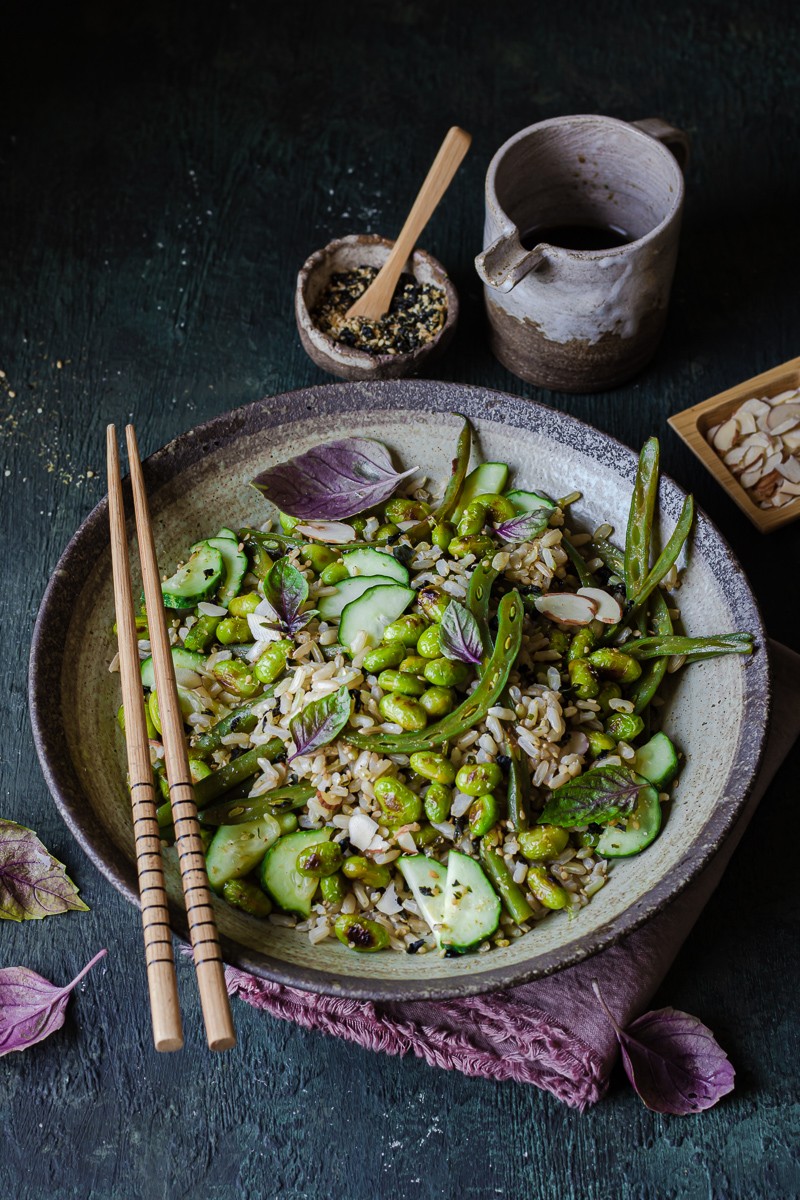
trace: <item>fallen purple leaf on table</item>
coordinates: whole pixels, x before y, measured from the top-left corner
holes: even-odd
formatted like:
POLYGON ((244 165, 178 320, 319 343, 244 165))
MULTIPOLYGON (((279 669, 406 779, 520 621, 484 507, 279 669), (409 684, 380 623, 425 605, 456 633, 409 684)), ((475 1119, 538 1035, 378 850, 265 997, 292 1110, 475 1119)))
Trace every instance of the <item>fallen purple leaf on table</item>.
POLYGON ((0 819, 0 918, 18 921, 38 919, 72 910, 88 911, 88 907, 79 897, 77 888, 67 875, 65 866, 51 855, 33 830, 8 820, 0 819))
POLYGON ((620 1027, 603 1000, 598 984, 594 980, 592 987, 615 1032, 620 1045, 624 1069, 634 1089, 649 1109, 663 1114, 686 1115, 708 1109, 733 1090, 735 1072, 727 1056, 716 1041, 711 1030, 690 1014, 669 1007, 642 1014, 624 1030, 620 1027))
POLYGON ((13 967, 0 970, 0 1056, 25 1049, 43 1040, 64 1025, 66 1007, 70 996, 78 983, 108 951, 102 948, 67 986, 59 988, 26 967, 13 967))

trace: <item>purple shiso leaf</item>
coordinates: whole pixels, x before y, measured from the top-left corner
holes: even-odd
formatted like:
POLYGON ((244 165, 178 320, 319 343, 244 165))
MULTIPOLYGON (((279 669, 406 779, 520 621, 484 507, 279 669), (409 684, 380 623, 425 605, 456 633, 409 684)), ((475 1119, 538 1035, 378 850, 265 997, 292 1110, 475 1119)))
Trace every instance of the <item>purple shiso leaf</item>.
POLYGON ((285 557, 278 560, 269 571, 264 584, 265 600, 271 611, 273 626, 285 632, 293 633, 302 628, 309 620, 311 613, 300 614, 300 610, 308 597, 308 584, 304 575, 285 557))
POLYGON ((703 1111, 713 1106, 734 1088, 735 1072, 727 1056, 716 1041, 711 1030, 692 1015, 668 1007, 643 1014, 624 1030, 619 1026, 603 1000, 598 984, 595 980, 591 986, 614 1028, 620 1046, 624 1069, 634 1089, 649 1109, 663 1114, 686 1115, 703 1111))
POLYGON ((480 664, 483 659, 483 650, 478 623, 473 615, 466 607, 455 600, 451 600, 444 612, 440 626, 440 641, 442 654, 449 659, 472 664, 480 664))
POLYGON ((64 1024, 66 1007, 72 990, 107 951, 102 949, 65 988, 59 988, 26 967, 13 967, 0 970, 0 1056, 16 1051, 21 1051, 45 1039, 64 1024))
POLYGON ((552 511, 544 508, 521 514, 506 521, 495 527, 494 531, 504 542, 524 542, 541 535, 548 526, 552 511))
POLYGON ((347 686, 342 686, 336 692, 311 702, 288 723, 295 746, 295 750, 288 761, 316 750, 328 744, 335 739, 347 723, 351 712, 351 699, 347 686))
POLYGON ((67 877, 65 866, 51 855, 33 831, 12 821, 0 819, 0 919, 19 921, 42 918, 71 910, 88 911, 88 906, 79 898, 77 886, 67 877))
POLYGON ((596 767, 565 783, 553 792, 541 815, 540 822, 568 828, 592 823, 605 824, 620 817, 628 816, 632 812, 641 791, 648 784, 634 775, 628 768, 620 766, 596 767))
POLYGON ((414 474, 417 467, 399 473, 394 470, 388 449, 378 441, 361 438, 348 438, 322 444, 303 454, 261 472, 251 483, 284 513, 306 520, 339 520, 352 516, 389 498, 402 480, 414 474))

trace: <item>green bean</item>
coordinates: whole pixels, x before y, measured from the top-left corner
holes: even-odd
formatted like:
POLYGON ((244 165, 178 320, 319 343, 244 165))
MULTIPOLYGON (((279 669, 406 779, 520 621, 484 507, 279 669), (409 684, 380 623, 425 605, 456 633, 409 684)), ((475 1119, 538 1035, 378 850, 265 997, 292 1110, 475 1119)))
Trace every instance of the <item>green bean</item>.
MULTIPOLYGON (((363 856, 354 855, 344 859, 341 870, 345 877, 352 880, 360 880, 368 887, 386 888, 391 881, 391 872, 388 866, 375 863, 363 856)), ((335 845, 335 843, 327 843, 327 845, 335 845)))
POLYGON ((455 784, 459 791, 466 795, 477 797, 494 790, 500 783, 502 779, 502 773, 500 767, 494 762, 466 764, 457 771, 455 778, 455 784))
POLYGON ((524 608, 518 591, 514 590, 503 597, 498 608, 498 632, 493 652, 486 665, 481 681, 472 693, 451 713, 422 732, 413 731, 398 735, 388 734, 371 735, 355 732, 345 734, 346 740, 360 748, 386 753, 409 753, 430 748, 461 735, 483 719, 502 693, 520 649, 524 614, 524 608))
POLYGON ((565 908, 568 903, 568 894, 565 889, 550 879, 544 867, 534 865, 529 868, 526 879, 529 889, 539 902, 549 909, 558 910, 565 908))
POLYGON ((291 534, 295 528, 300 522, 300 518, 290 515, 279 510, 278 512, 279 522, 285 534, 291 534))
POLYGON ((596 556, 600 558, 607 569, 624 582, 624 556, 622 552, 605 539, 602 539, 591 543, 591 547, 596 556))
POLYGON ((201 614, 196 621, 188 631, 184 640, 184 647, 189 650, 206 653, 210 648, 214 641, 216 630, 221 621, 221 617, 201 614))
POLYGON ((270 644, 254 664, 253 671, 256 678, 263 684, 273 684, 286 669, 288 657, 294 648, 294 643, 288 639, 281 639, 270 644))
POLYGON ((422 799, 394 776, 383 776, 374 783, 375 795, 387 822, 393 825, 409 824, 418 820, 422 812, 422 799))
POLYGON ((516 735, 510 727, 506 727, 506 738, 510 762, 508 775, 507 796, 508 819, 512 829, 518 833, 527 829, 531 805, 531 784, 530 773, 523 762, 516 735))
POLYGON ((589 569, 585 560, 578 550, 572 543, 567 535, 562 531, 561 544, 574 568, 582 587, 590 587, 597 586, 597 582, 593 574, 589 569))
POLYGON ((607 720, 605 727, 606 733, 617 741, 630 742, 640 735, 644 727, 644 723, 641 717, 632 713, 617 712, 607 720))
POLYGON ((499 805, 493 793, 487 793, 476 798, 468 811, 468 822, 471 835, 475 838, 482 838, 489 832, 499 819, 499 805))
POLYGON ((261 684, 254 674, 253 665, 238 659, 229 659, 216 662, 211 671, 213 676, 227 691, 246 699, 254 696, 261 691, 261 684))
POLYGON ((425 793, 424 806, 425 814, 429 821, 439 823, 447 821, 450 815, 452 800, 452 790, 447 786, 438 782, 432 782, 425 793))
MULTIPOLYGON (((250 733, 256 726, 258 718, 252 711, 252 705, 248 702, 236 708, 204 733, 197 735, 191 747, 191 753, 197 757, 206 757, 222 747, 224 737, 232 733, 250 733)), ((267 689, 263 695, 268 695, 271 689, 267 689)))
POLYGON ((268 742, 246 751, 242 754, 197 783, 194 790, 198 809, 204 809, 236 785, 256 774, 260 770, 258 758, 274 761, 285 752, 285 744, 281 738, 271 738, 268 742))
POLYGON ((754 647, 751 633, 737 631, 736 633, 704 637, 654 636, 632 640, 625 643, 625 652, 639 661, 665 656, 685 655, 687 663, 731 653, 752 654, 754 647))
POLYGON ((649 570, 650 542, 658 488, 659 468, 659 441, 652 436, 644 444, 640 453, 635 482, 630 505, 624 553, 624 577, 627 601, 634 602, 644 583, 649 570))
POLYGON ((641 675, 641 667, 634 657, 628 652, 631 643, 625 643, 624 650, 616 647, 602 647, 588 655, 587 660, 591 666, 623 684, 631 683, 641 675))
POLYGON ((458 506, 468 470, 471 447, 472 429, 469 421, 465 419, 457 444, 455 457, 453 461, 451 477, 440 503, 428 517, 418 523, 406 532, 406 537, 412 546, 429 537, 432 529, 450 519, 458 506))
POLYGON ((245 617, 249 614, 253 613, 261 602, 261 596, 256 592, 248 592, 232 598, 228 605, 228 611, 231 616, 236 617, 245 617))
POLYGON ((255 545, 276 551, 282 556, 287 550, 299 547, 303 544, 301 539, 274 531, 266 532, 248 527, 237 530, 237 537, 239 541, 247 549, 255 545))
POLYGON ((338 939, 350 949, 361 952, 374 952, 382 950, 389 944, 389 934, 383 926, 372 920, 356 914, 340 914, 334 924, 334 931, 338 939))
POLYGON ((470 554, 476 557, 482 557, 492 554, 495 549, 495 543, 491 536, 478 534, 471 536, 460 536, 454 539, 450 544, 448 552, 450 556, 457 559, 465 557, 470 554))
POLYGON ((296 869, 301 875, 322 877, 335 874, 343 864, 343 856, 340 844, 329 841, 318 843, 301 851, 297 856, 296 869))
POLYGON ((558 857, 567 846, 569 839, 568 831, 559 827, 550 825, 537 825, 521 834, 518 839, 521 852, 528 859, 535 862, 543 862, 550 861, 558 857))
POLYGON ((417 592, 417 600, 420 610, 428 620, 437 623, 441 621, 451 599, 449 595, 434 585, 426 585, 417 592))
POLYGON ((221 644, 226 646, 231 643, 253 642, 254 640, 249 624, 245 617, 229 617, 221 620, 216 630, 216 640, 221 644))
POLYGON ((188 757, 188 763, 190 770, 190 774, 193 784, 213 773, 212 769, 204 762, 200 759, 195 757, 188 757))
POLYGON ((576 695, 580 699, 590 699, 597 696, 600 689, 596 674, 588 661, 582 658, 578 658, 568 662, 568 671, 570 680, 576 695))
POLYGON ((427 629, 423 631, 417 643, 416 649, 418 654, 427 659, 433 659, 442 657, 441 634, 441 629, 438 624, 434 624, 427 629))
POLYGON ((448 688, 465 684, 469 678, 470 670, 466 663, 442 657, 427 661, 423 674, 427 681, 437 687, 444 687, 448 688))
POLYGON ((334 905, 341 904, 345 897, 346 892, 346 888, 343 877, 339 872, 329 876, 323 876, 320 881, 320 889, 323 901, 329 904, 334 905))
POLYGON ((480 850, 480 856, 487 874, 511 918, 520 926, 534 915, 534 911, 528 902, 521 888, 514 882, 510 872, 501 854, 490 848, 483 840, 480 850))
POLYGON ((408 732, 416 732, 425 729, 428 722, 426 712, 419 702, 409 697, 392 693, 388 693, 381 698, 378 706, 380 715, 387 721, 400 725, 402 729, 408 732))
POLYGON ((421 751, 410 756, 410 765, 413 771, 429 780, 440 784, 451 785, 456 779, 456 769, 451 760, 444 755, 431 751, 421 751))
POLYGON ((390 623, 386 628, 383 635, 382 642, 387 643, 398 641, 407 646, 416 646, 422 633, 428 628, 429 622, 420 614, 408 614, 390 623))
POLYGON ((431 686, 419 697, 419 702, 429 717, 442 717, 452 712, 456 705, 456 693, 452 688, 441 686, 431 686))
MULTIPOLYGON (((640 677, 634 683, 628 694, 628 698, 634 703, 634 712, 641 715, 647 708, 657 691, 667 670, 668 658, 662 657, 650 661, 640 677)), ((652 610, 651 620, 654 633, 661 636, 670 636, 673 632, 673 626, 667 602, 661 589, 657 587, 652 596, 651 606, 652 610)))
POLYGON ((263 918, 269 916, 272 910, 272 903, 259 886, 245 879, 234 879, 226 882, 222 889, 222 897, 226 902, 250 915, 263 918))
POLYGON ((690 533, 694 517, 694 508, 693 497, 689 494, 684 502, 677 524, 660 555, 642 583, 633 599, 631 608, 628 613, 628 618, 636 614, 675 563, 690 533))
POLYGON ((398 667, 406 655, 406 647, 402 642, 398 641, 381 645, 370 651, 363 659, 363 668, 365 673, 376 675, 388 668, 398 667))

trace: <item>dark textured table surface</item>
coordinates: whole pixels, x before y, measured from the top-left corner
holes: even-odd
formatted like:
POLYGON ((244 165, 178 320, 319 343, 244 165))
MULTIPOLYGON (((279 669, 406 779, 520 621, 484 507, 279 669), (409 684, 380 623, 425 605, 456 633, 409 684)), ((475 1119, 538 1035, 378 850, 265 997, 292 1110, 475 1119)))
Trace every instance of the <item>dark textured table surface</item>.
POLYGON ((179 966, 188 1045, 180 1056, 157 1056, 150 1043, 139 917, 90 865, 66 832, 35 761, 25 702, 27 650, 40 595, 69 536, 103 493, 104 423, 134 418, 147 451, 205 418, 250 400, 324 379, 300 349, 291 312, 294 275, 305 256, 333 236, 364 229, 394 234, 446 127, 458 122, 475 135, 471 154, 422 242, 449 266, 464 300, 462 328, 438 376, 526 394, 592 422, 635 447, 649 433, 661 435, 666 468, 695 494, 732 543, 749 573, 772 634, 797 647, 797 526, 764 538, 755 532, 664 424, 669 414, 800 353, 798 21, 793 4, 746 3, 438 5, 314 5, 301 0, 276 8, 255 3, 104 5, 88 0, 3 15, 1 136, 0 455, 3 542, 0 815, 31 825, 70 869, 92 911, 1 928, 0 965, 24 964, 63 983, 102 945, 110 952, 72 1001, 65 1028, 40 1046, 0 1062, 0 1196, 86 1200, 435 1197, 599 1197, 782 1198, 800 1195, 798 1070, 798 906, 792 880, 774 864, 796 822, 798 751, 772 786, 726 876, 656 998, 701 1016, 727 1049, 738 1071, 736 1093, 700 1118, 665 1119, 648 1112, 619 1076, 603 1104, 582 1117, 532 1088, 470 1080, 411 1061, 380 1057, 264 1017, 237 1002, 238 1049, 216 1058, 205 1050, 191 967, 179 966), (494 362, 488 351, 472 258, 481 245, 483 175, 495 147, 522 125, 564 112, 602 112, 626 118, 660 115, 689 131, 694 141, 683 237, 668 330, 655 362, 635 382, 603 397, 555 396, 522 384, 494 362))

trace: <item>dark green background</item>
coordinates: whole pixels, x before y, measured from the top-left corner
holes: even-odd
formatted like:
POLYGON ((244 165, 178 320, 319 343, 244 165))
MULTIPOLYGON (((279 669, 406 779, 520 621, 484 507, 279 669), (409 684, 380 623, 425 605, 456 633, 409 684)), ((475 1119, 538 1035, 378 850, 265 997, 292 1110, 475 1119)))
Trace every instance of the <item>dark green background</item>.
POLYGON ((64 983, 101 945, 110 950, 71 1005, 65 1029, 40 1046, 0 1062, 0 1196, 83 1200, 478 1197, 784 1198, 800 1195, 798 1073, 798 910, 789 837, 796 827, 797 751, 774 784, 721 885, 657 998, 695 1013, 712 1026, 737 1067, 737 1090, 716 1109, 697 1118, 665 1119, 647 1112, 620 1076, 600 1107, 582 1117, 530 1087, 479 1081, 368 1053, 235 1006, 239 1049, 219 1058, 206 1052, 191 968, 179 967, 188 1046, 180 1056, 157 1057, 150 1043, 139 919, 76 849, 47 794, 34 756, 25 705, 27 647, 39 599, 68 537, 103 494, 103 427, 133 417, 147 451, 213 414, 266 395, 324 380, 299 347, 291 309, 295 273, 306 255, 335 235, 362 230, 395 233, 448 124, 459 123, 475 135, 472 152, 422 240, 450 268, 463 298, 463 324, 439 377, 509 389, 571 412, 636 446, 651 432, 662 437, 664 464, 721 526, 749 572, 772 633, 797 647, 797 526, 766 537, 757 534, 666 427, 665 416, 800 353, 798 21, 794 4, 460 4, 316 5, 309 3, 125 4, 87 3, 4 11, 0 161, 0 273, 0 482, 2 489, 1 815, 32 825, 75 877, 92 911, 0 929, 0 965, 24 964, 64 983), (667 334, 654 364, 632 384, 602 397, 559 397, 522 385, 489 356, 472 258, 481 245, 483 175, 493 151, 514 131, 543 117, 570 112, 601 112, 626 118, 660 115, 689 131, 694 140, 684 232, 667 334))

